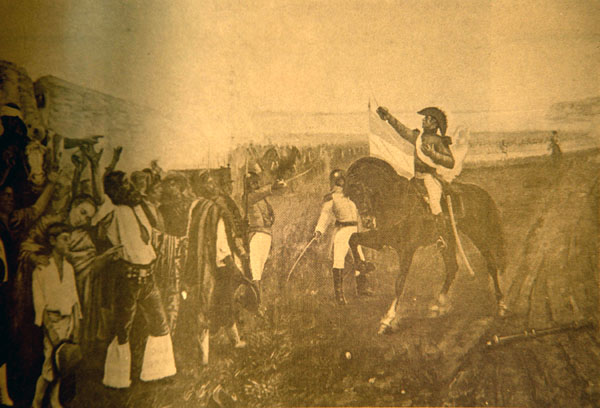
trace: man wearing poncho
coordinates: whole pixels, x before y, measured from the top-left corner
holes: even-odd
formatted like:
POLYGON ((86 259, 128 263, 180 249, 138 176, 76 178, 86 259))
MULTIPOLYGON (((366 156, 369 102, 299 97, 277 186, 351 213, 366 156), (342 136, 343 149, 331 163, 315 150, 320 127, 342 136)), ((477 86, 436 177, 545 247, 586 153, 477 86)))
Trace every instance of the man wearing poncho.
POLYGON ((183 270, 183 283, 190 292, 190 300, 197 328, 197 338, 202 356, 202 364, 208 364, 210 331, 225 327, 228 336, 235 348, 244 348, 246 343, 240 339, 234 309, 234 293, 241 283, 248 283, 248 279, 239 268, 244 254, 240 254, 235 242, 233 218, 226 208, 206 198, 200 198, 194 202, 190 211, 187 230, 188 244, 187 256, 183 270))

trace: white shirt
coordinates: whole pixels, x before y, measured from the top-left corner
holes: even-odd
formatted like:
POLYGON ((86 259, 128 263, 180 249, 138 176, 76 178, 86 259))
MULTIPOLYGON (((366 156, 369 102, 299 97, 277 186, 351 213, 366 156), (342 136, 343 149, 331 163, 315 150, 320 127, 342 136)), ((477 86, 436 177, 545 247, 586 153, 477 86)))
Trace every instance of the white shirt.
POLYGON ((220 218, 217 225, 216 250, 216 263, 218 267, 225 266, 223 260, 228 256, 232 255, 227 237, 224 220, 220 218))
POLYGON ((152 238, 152 227, 140 205, 133 207, 122 205, 114 205, 108 196, 105 194, 103 203, 99 208, 92 222, 94 225, 112 213, 113 215, 107 230, 107 237, 113 246, 123 245, 122 251, 123 259, 130 263, 138 265, 147 265, 153 262, 156 258, 156 254, 152 245, 151 238, 146 244, 142 239, 140 228, 140 222, 145 228, 149 237, 152 238))
POLYGON ((79 300, 76 287, 74 271, 72 265, 65 259, 63 259, 63 276, 61 281, 56 260, 51 255, 48 265, 41 265, 37 266, 33 273, 33 284, 32 282, 35 317, 35 324, 41 327, 43 319, 44 310, 57 311, 64 316, 72 315, 74 305, 77 308, 78 316, 81 316, 79 300))

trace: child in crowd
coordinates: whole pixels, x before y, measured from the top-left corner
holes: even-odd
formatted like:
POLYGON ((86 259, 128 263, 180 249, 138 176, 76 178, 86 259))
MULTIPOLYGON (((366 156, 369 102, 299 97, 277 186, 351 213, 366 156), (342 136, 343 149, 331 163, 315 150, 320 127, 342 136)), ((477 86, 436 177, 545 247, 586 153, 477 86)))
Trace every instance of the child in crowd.
POLYGON ((49 226, 45 236, 50 252, 49 263, 45 265, 38 265, 33 273, 33 295, 35 314, 35 324, 43 327, 44 337, 43 343, 44 351, 44 361, 41 375, 37 381, 35 394, 32 407, 41 408, 46 391, 51 384, 50 403, 53 408, 61 407, 59 400, 59 391, 60 379, 53 365, 53 359, 54 351, 63 341, 72 339, 74 334, 78 332, 77 327, 81 318, 81 311, 76 286, 73 266, 64 258, 68 252, 71 227, 63 223, 56 223, 49 226))

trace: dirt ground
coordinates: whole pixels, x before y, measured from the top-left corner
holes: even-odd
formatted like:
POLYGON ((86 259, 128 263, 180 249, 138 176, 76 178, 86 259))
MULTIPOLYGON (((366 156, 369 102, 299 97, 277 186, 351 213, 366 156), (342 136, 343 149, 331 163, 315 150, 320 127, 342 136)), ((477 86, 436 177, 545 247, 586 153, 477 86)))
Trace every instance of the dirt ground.
MULTIPOLYGON (((563 242, 544 238, 544 214, 552 214, 562 220, 569 218, 574 232, 582 228, 586 235, 571 246, 588 252, 577 253, 576 258, 589 257, 596 262, 590 272, 575 274, 570 282, 580 306, 576 314, 574 310, 562 311, 562 319, 554 319, 554 323, 568 322, 571 312, 573 319, 598 318, 598 264, 588 250, 597 248, 597 220, 573 214, 574 207, 555 209, 570 199, 588 203, 597 217, 597 195, 593 196, 593 181, 599 174, 600 162, 597 153, 567 158, 560 166, 548 159, 508 167, 466 170, 460 180, 478 184, 492 195, 502 213, 508 255, 508 270, 500 277, 512 313, 502 320, 495 317, 494 292, 479 254, 465 238, 465 247, 476 273, 472 279, 462 266, 450 292, 451 311, 445 317, 427 318, 426 309, 443 284, 442 262, 435 248, 420 249, 414 260, 401 304, 397 330, 392 335, 376 336, 379 321, 393 298, 396 255, 388 251, 370 255, 378 268, 370 280, 376 295, 366 300, 355 296, 353 278, 347 274, 344 285, 349 303, 345 308, 333 304, 331 276, 325 258, 328 250, 326 242, 309 249, 287 286, 284 280, 294 259, 310 237, 327 187, 325 178, 322 184, 306 185, 285 196, 273 200, 276 214, 272 259, 268 263, 264 278, 267 311, 262 319, 242 312, 241 334, 249 342, 245 350, 233 350, 222 332, 211 338, 211 366, 199 366, 198 354, 181 325, 175 343, 178 373, 174 378, 146 385, 139 380, 142 343, 133 348, 133 382, 129 390, 110 390, 101 385, 104 351, 101 349, 87 361, 77 382, 76 396, 65 404, 67 407, 204 407, 218 384, 238 401, 237 407, 284 407, 284 406, 528 406, 595 407, 600 399, 600 338, 598 331, 589 329, 536 338, 494 348, 486 347, 483 343, 495 334, 519 333, 532 322, 553 323, 552 320, 526 320, 521 303, 562 310, 551 302, 565 293, 548 291, 545 293, 525 290, 530 281, 524 266, 528 263, 528 252, 547 241, 545 250, 560 252, 563 242), (574 183, 579 189, 573 192, 569 186, 574 183)), ((546 288, 552 288, 552 274, 545 278, 546 288)))

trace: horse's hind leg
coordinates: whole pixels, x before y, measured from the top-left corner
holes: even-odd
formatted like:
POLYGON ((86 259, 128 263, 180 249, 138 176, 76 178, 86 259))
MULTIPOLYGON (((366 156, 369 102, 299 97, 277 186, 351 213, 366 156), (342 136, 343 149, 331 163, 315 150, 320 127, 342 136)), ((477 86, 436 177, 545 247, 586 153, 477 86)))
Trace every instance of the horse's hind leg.
MULTIPOLYGON (((505 267, 505 259, 503 247, 503 241, 499 238, 494 242, 490 243, 482 233, 476 233, 466 230, 467 234, 471 238, 472 242, 476 245, 487 264, 487 270, 492 279, 497 305, 497 312, 500 317, 505 316, 507 312, 507 306, 504 301, 504 297, 499 284, 499 274, 505 267)), ((496 230, 495 235, 488 234, 488 236, 497 236, 498 232, 496 230)))
POLYGON ((489 250, 484 250, 482 254, 486 260, 488 272, 492 279, 498 308, 497 312, 500 317, 506 316, 507 311, 507 306, 504 300, 504 297, 499 284, 499 263, 496 255, 489 250))

